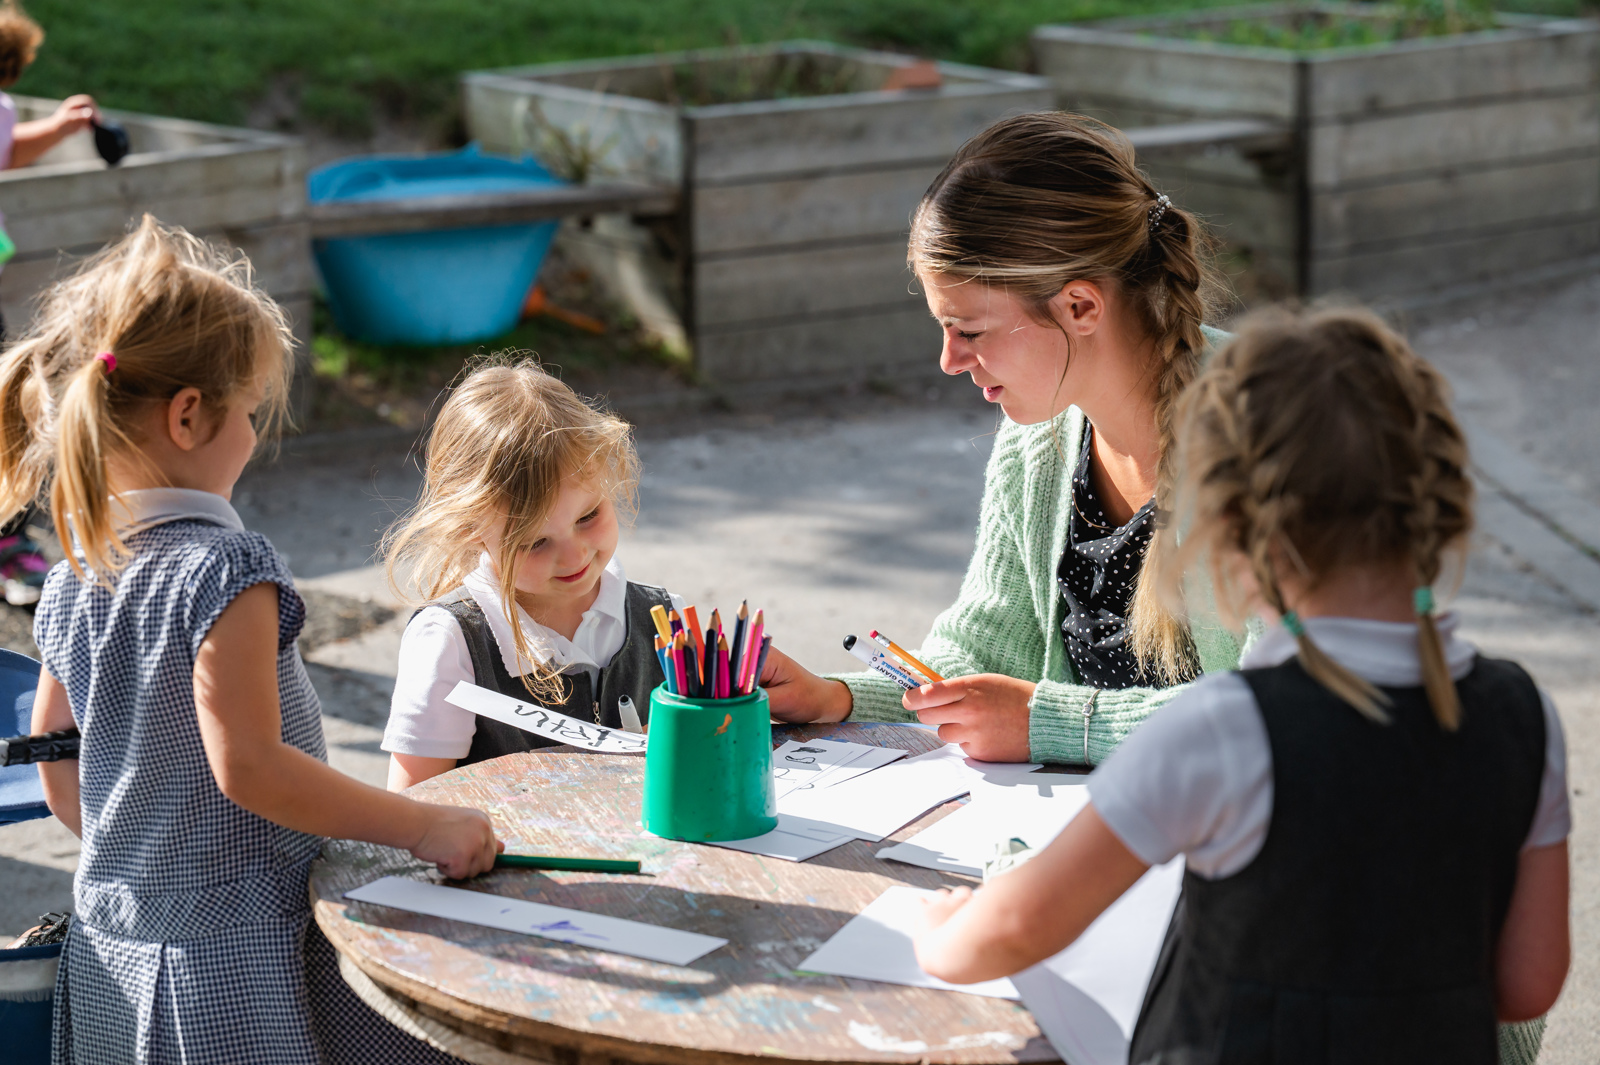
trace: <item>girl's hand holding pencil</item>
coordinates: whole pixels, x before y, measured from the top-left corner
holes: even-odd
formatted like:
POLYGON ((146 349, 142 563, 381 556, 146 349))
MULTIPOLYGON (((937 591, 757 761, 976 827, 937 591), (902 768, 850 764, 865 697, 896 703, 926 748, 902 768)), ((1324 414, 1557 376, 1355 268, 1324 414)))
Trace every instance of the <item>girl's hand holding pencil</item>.
POLYGON ((960 744, 968 756, 981 761, 1000 762, 1027 762, 1031 754, 1029 742, 1030 703, 1036 684, 1000 674, 975 674, 941 681, 906 690, 902 702, 905 708, 914 712, 921 723, 937 726, 940 739, 946 742, 960 744))

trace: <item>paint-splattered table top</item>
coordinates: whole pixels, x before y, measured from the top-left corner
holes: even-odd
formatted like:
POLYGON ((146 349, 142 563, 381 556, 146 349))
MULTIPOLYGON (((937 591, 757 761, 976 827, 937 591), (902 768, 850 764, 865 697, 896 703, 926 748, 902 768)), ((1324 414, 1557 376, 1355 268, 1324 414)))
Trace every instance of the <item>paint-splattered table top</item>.
MULTIPOLYGON (((347 980, 389 1019, 466 1059, 480 1063, 624 1061, 665 1065, 766 1061, 1012 1063, 1058 1060, 1025 1008, 1005 1000, 798 972, 794 967, 891 885, 929 888, 972 882, 965 878, 874 858, 879 845, 857 840, 801 864, 641 835, 639 824, 643 758, 553 748, 460 768, 414 787, 417 797, 486 809, 510 851, 642 858, 645 876, 498 870, 459 887, 725 937, 729 944, 682 968, 343 899, 342 892, 389 874, 436 880, 439 875, 402 851, 360 843, 330 842, 312 874, 311 888, 317 922, 338 950, 347 980)), ((830 738, 921 751, 939 746, 931 731, 895 725, 847 725, 775 729, 775 739, 830 738)), ((891 837, 902 840, 955 808, 950 803, 891 837)))

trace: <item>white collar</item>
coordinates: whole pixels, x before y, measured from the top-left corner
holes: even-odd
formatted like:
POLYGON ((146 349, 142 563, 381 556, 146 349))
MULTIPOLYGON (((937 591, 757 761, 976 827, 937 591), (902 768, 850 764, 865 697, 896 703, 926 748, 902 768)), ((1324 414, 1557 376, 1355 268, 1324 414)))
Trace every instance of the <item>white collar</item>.
MULTIPOLYGON (((1422 683, 1416 624, 1341 617, 1316 617, 1303 620, 1308 635, 1322 651, 1351 671, 1378 686, 1415 687, 1422 683)), ((1297 653, 1296 639, 1280 624, 1273 625, 1241 656, 1240 669, 1272 667, 1286 662, 1297 653)), ((1437 614, 1435 620, 1452 678, 1459 679, 1471 671, 1478 649, 1458 634, 1459 616, 1454 610, 1437 614)))
MULTIPOLYGON (((620 644, 617 634, 625 630, 626 576, 619 558, 615 554, 602 572, 596 601, 583 615, 571 640, 535 621, 518 604, 515 614, 534 660, 566 671, 574 668, 599 669, 602 657, 608 661, 617 648, 601 649, 601 645, 620 644)), ((514 637, 504 609, 499 580, 487 552, 481 554, 478 568, 464 579, 463 584, 485 615, 501 653, 502 661, 511 677, 527 672, 528 662, 519 662, 514 637)))
POLYGON ((208 522, 234 531, 245 532, 245 526, 228 500, 214 493, 186 488, 151 488, 123 492, 112 497, 112 516, 114 524, 124 536, 159 524, 182 520, 196 520, 208 522))

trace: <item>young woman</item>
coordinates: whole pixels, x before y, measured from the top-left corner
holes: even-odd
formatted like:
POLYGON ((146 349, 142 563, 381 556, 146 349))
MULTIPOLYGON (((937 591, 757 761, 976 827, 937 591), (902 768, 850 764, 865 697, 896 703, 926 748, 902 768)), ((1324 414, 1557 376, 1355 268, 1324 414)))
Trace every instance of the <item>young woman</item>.
POLYGON ((1041 112, 1002 121, 965 145, 927 191, 913 220, 908 259, 945 334, 940 366, 951 375, 966 373, 1005 414, 989 464, 975 552, 957 601, 939 617, 917 654, 949 680, 905 693, 874 673, 817 678, 774 649, 764 677, 774 715, 789 721, 919 718, 979 759, 1097 763, 1186 680, 1236 665, 1240 646, 1212 614, 1196 613, 1186 627, 1162 608, 1145 577, 1151 537, 1170 486, 1171 409, 1216 333, 1203 327, 1210 285, 1201 223, 1159 193, 1135 166, 1133 147, 1114 129, 1077 116, 1041 112))

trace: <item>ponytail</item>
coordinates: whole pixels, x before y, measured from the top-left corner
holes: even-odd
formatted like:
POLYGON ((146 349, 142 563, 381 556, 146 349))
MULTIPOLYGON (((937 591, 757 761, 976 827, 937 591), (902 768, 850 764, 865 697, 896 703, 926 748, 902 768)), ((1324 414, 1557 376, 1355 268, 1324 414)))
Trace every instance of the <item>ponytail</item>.
POLYGON ((112 522, 109 478, 106 469, 106 438, 122 435, 109 418, 110 364, 98 358, 83 362, 70 379, 58 405, 55 474, 51 490, 51 507, 57 536, 68 549, 67 562, 80 577, 86 577, 85 569, 98 575, 116 572, 126 555, 126 547, 112 522))

